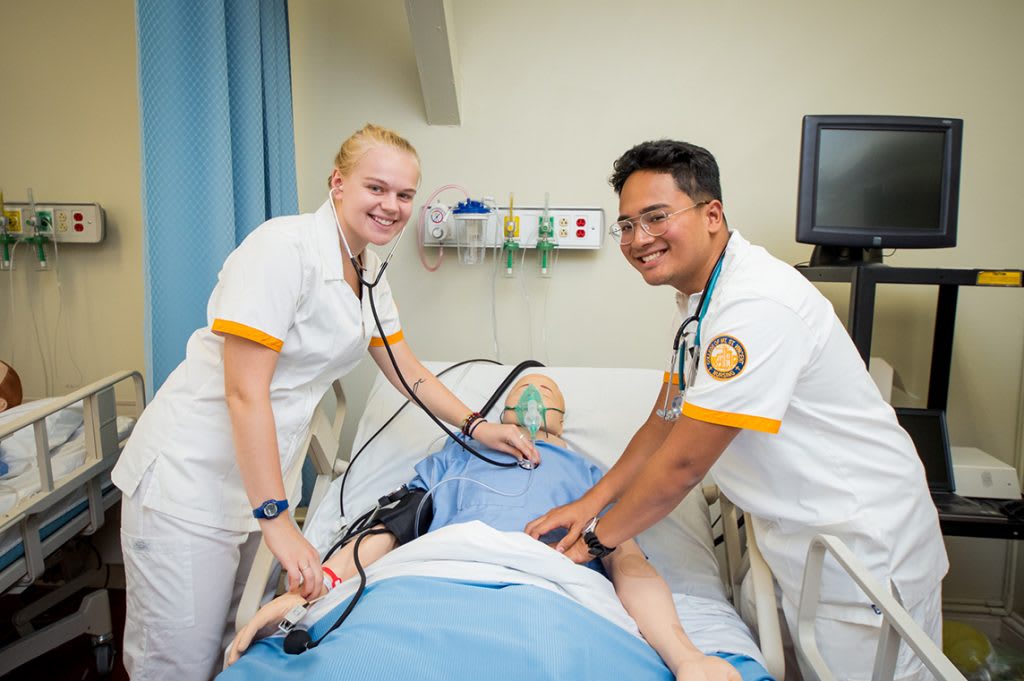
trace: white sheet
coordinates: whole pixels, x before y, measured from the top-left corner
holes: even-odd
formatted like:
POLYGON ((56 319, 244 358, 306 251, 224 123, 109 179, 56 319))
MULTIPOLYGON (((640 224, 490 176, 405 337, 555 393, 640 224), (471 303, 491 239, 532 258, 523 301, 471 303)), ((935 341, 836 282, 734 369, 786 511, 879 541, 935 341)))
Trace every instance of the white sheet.
MULTIPOLYGON (((524 533, 498 531, 477 521, 442 528, 396 549, 366 568, 367 584, 402 576, 420 576, 472 581, 489 584, 525 584, 555 592, 585 607, 635 636, 640 637, 636 624, 624 609, 610 582, 594 570, 573 564, 569 559, 534 540, 524 533)), ((761 656, 743 624, 729 606, 707 599, 677 596, 676 601, 684 627, 694 644, 707 653, 722 651, 746 654, 761 662, 761 656)), ((349 579, 310 609, 303 626, 309 627, 356 591, 359 579, 349 579)))

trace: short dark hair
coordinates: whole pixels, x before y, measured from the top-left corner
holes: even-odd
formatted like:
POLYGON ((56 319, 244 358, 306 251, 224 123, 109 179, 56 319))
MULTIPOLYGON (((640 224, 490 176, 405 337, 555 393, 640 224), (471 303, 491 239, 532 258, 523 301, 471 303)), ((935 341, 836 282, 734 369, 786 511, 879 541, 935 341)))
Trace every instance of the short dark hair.
POLYGON ((619 195, 628 177, 638 171, 666 172, 672 175, 678 188, 695 201, 722 200, 718 165, 713 155, 704 148, 680 141, 663 139, 641 143, 631 148, 615 161, 613 174, 608 180, 619 195))

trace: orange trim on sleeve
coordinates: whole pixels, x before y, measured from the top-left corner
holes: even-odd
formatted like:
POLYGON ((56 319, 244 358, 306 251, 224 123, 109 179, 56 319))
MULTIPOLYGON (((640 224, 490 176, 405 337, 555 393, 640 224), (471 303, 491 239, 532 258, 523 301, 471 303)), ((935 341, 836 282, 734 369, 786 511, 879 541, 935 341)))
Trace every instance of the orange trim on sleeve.
MULTIPOLYGON (((389 345, 404 340, 404 335, 402 330, 400 330, 395 333, 387 336, 387 341, 389 345)), ((384 340, 379 337, 373 336, 370 341, 370 347, 384 347, 384 340)))
POLYGON ((782 421, 764 417, 733 413, 706 409, 687 402, 683 404, 682 414, 694 419, 710 423, 774 434, 778 433, 782 421))
POLYGON ((280 352, 283 346, 283 341, 255 328, 239 323, 221 319, 215 319, 211 327, 212 332, 223 334, 228 334, 256 342, 277 352, 280 352))
POLYGON ((678 386, 679 384, 679 373, 673 374, 674 378, 671 377, 669 372, 664 372, 663 379, 663 384, 670 384, 678 386))

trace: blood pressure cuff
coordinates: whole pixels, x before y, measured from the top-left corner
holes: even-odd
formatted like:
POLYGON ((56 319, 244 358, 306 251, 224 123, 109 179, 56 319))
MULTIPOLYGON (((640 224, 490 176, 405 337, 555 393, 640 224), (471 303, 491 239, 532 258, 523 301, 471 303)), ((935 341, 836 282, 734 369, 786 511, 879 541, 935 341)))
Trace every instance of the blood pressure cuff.
POLYGON ((418 532, 415 526, 417 511, 423 499, 427 493, 425 489, 411 488, 393 506, 383 509, 378 517, 378 521, 386 527, 396 538, 398 545, 402 545, 427 532, 433 519, 434 513, 433 504, 429 502, 424 503, 420 515, 418 532))

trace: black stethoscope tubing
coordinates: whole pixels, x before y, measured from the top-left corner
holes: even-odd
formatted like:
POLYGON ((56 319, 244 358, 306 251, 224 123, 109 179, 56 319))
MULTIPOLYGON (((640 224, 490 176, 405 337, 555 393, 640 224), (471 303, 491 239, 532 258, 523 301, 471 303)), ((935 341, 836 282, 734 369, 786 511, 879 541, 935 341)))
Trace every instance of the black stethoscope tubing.
MULTIPOLYGON (((398 245, 397 241, 380 267, 372 283, 363 278, 364 269, 350 249, 340 224, 333 198, 333 192, 328 197, 338 234, 347 252, 357 278, 362 287, 366 287, 372 315, 384 347, 399 380, 409 396, 444 433, 459 443, 466 451, 489 464, 504 468, 510 468, 520 465, 518 461, 508 462, 498 462, 482 454, 458 437, 422 402, 407 382, 399 367, 389 343, 375 306, 374 290, 381 280, 398 245)), ((404 234, 404 226, 397 240, 404 234)))

